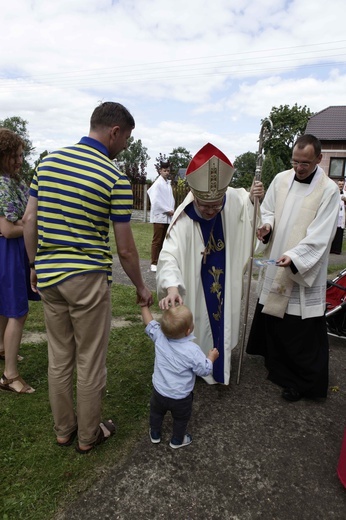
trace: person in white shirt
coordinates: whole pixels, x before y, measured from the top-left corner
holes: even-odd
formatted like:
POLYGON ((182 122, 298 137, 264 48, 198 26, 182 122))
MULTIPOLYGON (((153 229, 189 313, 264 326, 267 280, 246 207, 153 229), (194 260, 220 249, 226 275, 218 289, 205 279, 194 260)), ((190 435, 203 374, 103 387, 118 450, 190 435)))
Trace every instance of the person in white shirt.
POLYGON ((341 254, 342 250, 343 240, 343 236, 345 225, 345 207, 346 195, 344 190, 345 182, 344 178, 337 181, 337 184, 340 192, 339 211, 337 229, 331 247, 330 253, 335 254, 341 254))
POLYGON ((150 222, 153 223, 153 236, 151 250, 151 271, 156 272, 158 259, 166 234, 172 216, 174 212, 175 202, 172 189, 171 182, 169 178, 170 174, 170 163, 161 161, 159 171, 159 176, 150 188, 149 188, 147 193, 150 199, 151 204, 150 215, 150 222))

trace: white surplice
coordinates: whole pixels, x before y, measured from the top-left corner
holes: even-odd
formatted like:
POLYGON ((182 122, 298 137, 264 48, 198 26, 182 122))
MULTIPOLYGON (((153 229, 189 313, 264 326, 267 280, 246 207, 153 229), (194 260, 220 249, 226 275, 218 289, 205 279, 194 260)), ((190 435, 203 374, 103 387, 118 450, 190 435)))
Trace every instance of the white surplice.
MULTIPOLYGON (((193 220, 185 213, 184 209, 194 198, 191 191, 175 212, 160 254, 157 271, 157 288, 159 300, 167 295, 167 287, 176 286, 185 303, 191 310, 194 317, 196 342, 206 355, 213 346, 213 339, 204 294, 201 276, 201 264, 205 247, 199 223, 193 220)), ((227 188, 225 205, 221 213, 226 253, 225 273, 224 308, 224 384, 229 384, 231 364, 231 350, 238 344, 240 322, 241 302, 243 290, 243 276, 251 251, 252 227, 252 221, 254 214, 254 207, 250 201, 249 194, 245 189, 227 188)), ((204 379, 210 384, 214 384, 215 380, 211 375, 204 379)))
MULTIPOLYGON (((276 175, 267 191, 266 196, 261 206, 262 224, 269 223, 273 228, 275 220, 274 239, 270 241, 269 248, 267 255, 272 259, 276 260, 284 254, 290 257, 299 272, 294 274, 287 268, 290 278, 295 282, 290 296, 286 313, 292 315, 300 316, 304 319, 323 315, 325 311, 326 287, 327 270, 330 246, 336 229, 338 214, 339 191, 335 183, 327 178, 319 206, 307 229, 306 236, 294 247, 287 249, 287 242, 300 213, 300 209, 305 197, 316 187, 321 175, 325 176, 324 172, 319 166, 311 184, 307 184, 294 181, 294 170, 287 170, 276 175), (276 204, 278 191, 287 176, 290 176, 287 195, 279 221, 275 221, 276 204)), ((269 265, 262 269, 259 277, 258 290, 260 304, 265 304, 277 271, 285 268, 269 265)))
POLYGON ((160 175, 159 176, 148 190, 147 193, 150 199, 151 204, 150 215, 150 222, 153 223, 169 224, 171 221, 171 216, 167 213, 174 211, 175 203, 171 183, 170 181, 166 180, 160 175))

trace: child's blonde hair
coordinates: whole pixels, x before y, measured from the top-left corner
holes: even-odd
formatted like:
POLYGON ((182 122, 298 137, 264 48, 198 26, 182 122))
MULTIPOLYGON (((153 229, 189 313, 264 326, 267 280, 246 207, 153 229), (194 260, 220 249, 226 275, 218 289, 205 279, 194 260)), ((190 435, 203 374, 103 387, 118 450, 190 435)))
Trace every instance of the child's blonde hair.
POLYGON ((160 321, 162 331, 166 337, 175 339, 184 336, 189 328, 190 328, 193 321, 193 317, 192 313, 188 307, 184 305, 179 305, 163 311, 162 317, 160 321))

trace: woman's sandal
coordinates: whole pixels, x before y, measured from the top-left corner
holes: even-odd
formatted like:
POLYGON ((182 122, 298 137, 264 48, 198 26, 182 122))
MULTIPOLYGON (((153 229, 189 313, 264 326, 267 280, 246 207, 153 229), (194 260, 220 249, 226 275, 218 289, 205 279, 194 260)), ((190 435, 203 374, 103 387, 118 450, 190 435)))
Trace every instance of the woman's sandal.
POLYGON ((56 441, 57 445, 61 447, 67 447, 72 445, 77 435, 78 431, 77 429, 71 433, 69 438, 68 440, 64 442, 60 442, 56 441))
POLYGON ((80 454, 86 454, 93 450, 96 446, 101 444, 105 442, 115 433, 116 427, 112 420, 107 420, 109 421, 104 421, 100 423, 98 436, 97 438, 91 446, 90 448, 86 449, 81 449, 78 444, 75 448, 75 450, 80 454), (103 426, 109 433, 110 434, 106 436, 102 427, 103 426))
POLYGON ((24 381, 19 375, 15 378, 9 379, 3 374, 0 380, 0 387, 1 389, 21 394, 29 394, 35 392, 35 390, 24 381), (16 389, 13 385, 13 383, 17 382, 17 381, 22 385, 20 389, 16 389))

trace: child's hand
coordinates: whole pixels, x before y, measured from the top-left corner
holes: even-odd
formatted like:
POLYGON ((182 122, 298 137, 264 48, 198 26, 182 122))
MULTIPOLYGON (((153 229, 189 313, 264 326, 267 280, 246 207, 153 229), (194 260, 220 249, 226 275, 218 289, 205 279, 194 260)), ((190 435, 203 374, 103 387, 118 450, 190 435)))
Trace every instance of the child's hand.
POLYGON ((207 358, 213 362, 219 357, 219 353, 218 349, 214 348, 213 348, 209 350, 207 358))

